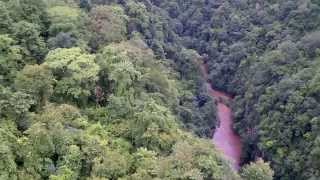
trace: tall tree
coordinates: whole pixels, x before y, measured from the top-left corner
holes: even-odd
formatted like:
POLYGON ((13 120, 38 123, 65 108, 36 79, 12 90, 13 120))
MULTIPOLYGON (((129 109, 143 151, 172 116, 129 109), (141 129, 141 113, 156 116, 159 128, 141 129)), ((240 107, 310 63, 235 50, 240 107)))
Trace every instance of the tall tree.
POLYGON ((34 100, 36 101, 37 109, 38 110, 45 106, 48 100, 52 94, 53 92, 53 87, 54 79, 52 73, 47 66, 43 65, 26 65, 23 70, 17 74, 17 76, 15 80, 15 88, 20 91, 25 93, 31 95, 34 100))
POLYGON ((33 24, 26 21, 18 21, 20 22, 14 24, 12 28, 13 30, 13 35, 17 43, 24 48, 24 52, 26 56, 37 61, 37 63, 41 63, 42 59, 43 59, 47 52, 46 44, 45 43, 43 37, 41 37, 40 32, 40 28, 37 24, 33 24))
POLYGON ((254 163, 250 163, 250 165, 247 165, 241 169, 241 174, 240 172, 241 177, 245 180, 272 180, 273 178, 274 173, 272 169, 270 168, 269 163, 265 163, 262 159, 259 159, 258 161, 254 163))
POLYGON ((97 6, 92 9, 90 13, 90 29, 94 34, 94 35, 91 41, 91 46, 95 49, 104 45, 111 42, 118 42, 125 39, 127 31, 126 26, 127 22, 127 17, 124 13, 124 10, 119 6, 109 6, 103 5, 105 6, 97 6))
POLYGON ((88 54, 84 52, 79 48, 72 48, 70 49, 57 49, 49 52, 45 60, 44 64, 48 66, 52 71, 57 80, 56 88, 55 86, 54 91, 60 98, 58 99, 63 99, 63 97, 70 100, 75 100, 79 102, 77 103, 84 104, 87 102, 89 97, 94 89, 94 85, 98 79, 99 66, 95 62, 95 56, 88 54))

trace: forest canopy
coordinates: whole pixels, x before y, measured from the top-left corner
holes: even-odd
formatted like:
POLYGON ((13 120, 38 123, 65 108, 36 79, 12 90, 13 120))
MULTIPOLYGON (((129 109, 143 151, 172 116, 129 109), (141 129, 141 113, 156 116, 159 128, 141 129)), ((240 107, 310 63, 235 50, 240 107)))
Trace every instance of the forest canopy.
MULTIPOLYGON (((160 44, 164 42, 161 17, 150 12, 144 4, 133 1, 125 3, 101 1, 27 0, 0 0, 0 176, 0 180, 31 179, 69 180, 76 179, 224 179, 239 179, 240 177, 208 140, 198 138, 208 136, 215 125, 215 117, 212 100, 205 94, 198 71, 186 79, 182 78, 174 66, 174 60, 167 58, 160 44), (161 38, 151 43, 146 37, 150 39, 161 38), (198 101, 200 97, 203 102, 200 106, 198 101), (142 28, 133 30, 133 26, 142 28)), ((182 58, 191 63, 191 58, 186 54, 182 58)), ((184 48, 184 52, 192 51, 184 48)))
POLYGON ((278 179, 318 179, 320 175, 320 122, 319 114, 320 68, 320 3, 315 0, 214 0, 53 0, 0 0, 0 179, 49 179, 53 180, 86 179, 198 179, 228 179, 261 180, 278 179), (233 129, 241 136, 243 145, 242 154, 242 168, 237 172, 233 170, 223 156, 208 139, 218 125, 214 102, 207 94, 206 86, 199 69, 199 59, 208 65, 210 83, 213 88, 229 93, 234 97, 231 103, 234 119, 233 129))

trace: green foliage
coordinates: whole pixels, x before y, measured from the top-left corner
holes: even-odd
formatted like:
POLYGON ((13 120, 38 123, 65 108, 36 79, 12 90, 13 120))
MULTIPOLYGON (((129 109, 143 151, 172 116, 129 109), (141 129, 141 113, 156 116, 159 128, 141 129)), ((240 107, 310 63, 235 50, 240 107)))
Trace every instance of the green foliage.
POLYGON ((48 44, 51 49, 58 48, 69 48, 77 46, 81 47, 83 49, 87 48, 87 45, 90 38, 90 34, 87 27, 88 25, 89 19, 87 14, 82 12, 80 9, 75 6, 69 5, 71 6, 63 5, 57 5, 49 8, 48 10, 49 18, 51 23, 50 25, 49 32, 51 37, 48 40, 48 44))
POLYGON ((5 121, 1 119, 0 124, 1 124, 0 133, 0 139, 2 143, 1 142, 0 149, 0 178, 3 179, 17 179, 17 166, 15 162, 16 155, 15 153, 16 149, 16 145, 13 143, 18 139, 14 136, 16 135, 16 131, 15 126, 12 122, 8 121, 5 121))
POLYGON ((99 47, 102 47, 108 43, 113 42, 118 42, 125 39, 126 33, 127 32, 126 27, 126 16, 124 13, 123 9, 119 6, 96 6, 91 10, 90 15, 90 30, 94 33, 92 38, 91 41, 91 46, 96 49, 99 47))
POLYGON ((125 94, 130 87, 133 86, 134 82, 136 82, 140 77, 140 72, 136 70, 131 62, 127 61, 124 60, 124 61, 113 64, 110 67, 111 70, 109 74, 109 77, 111 81, 115 81, 115 88, 116 96, 120 96, 125 95, 125 94))
MULTIPOLYGON (((235 113, 235 128, 244 140, 244 163, 254 159, 258 153, 269 160, 275 171, 275 179, 317 179, 319 175, 319 103, 318 22, 318 4, 314 1, 242 1, 164 0, 160 1, 114 0, 0 0, 0 142, 0 179, 49 179, 53 180, 86 179, 201 179, 234 180, 241 179, 209 142, 199 139, 184 131, 190 131, 200 136, 209 136, 217 124, 214 111, 215 105, 207 93, 204 80, 200 76, 198 60, 206 61, 210 72, 209 79, 213 86, 235 95, 233 106, 235 113)), ((244 167, 240 172, 243 179, 272 179, 273 173, 268 164, 259 161, 244 167)))
POLYGON ((171 155, 167 158, 162 160, 159 171, 161 179, 223 179, 227 179, 234 180, 239 179, 228 167, 223 165, 225 162, 213 153, 212 145, 210 145, 203 141, 192 140, 190 141, 184 141, 178 142, 175 146, 171 155))
POLYGON ((47 56, 44 64, 48 66, 52 71, 57 80, 57 83, 54 91, 57 96, 63 97, 70 100, 75 100, 79 103, 85 103, 87 102, 92 90, 95 83, 98 79, 99 66, 94 62, 95 56, 88 54, 84 52, 79 48, 73 48, 69 49, 57 49, 49 52, 47 56))
POLYGON ((254 163, 250 163, 250 165, 246 165, 246 166, 242 168, 241 173, 241 177, 245 180, 272 180, 273 178, 274 171, 270 168, 268 163, 263 162, 261 159, 254 163))
POLYGON ((13 21, 10 16, 8 8, 4 2, 0 1, 0 22, 1 20, 0 25, 0 31, 1 35, 3 33, 8 33, 11 26, 13 22, 13 21))
POLYGON ((7 35, 0 35, 0 53, 1 51, 0 58, 0 80, 1 84, 6 85, 8 85, 12 83, 15 76, 17 72, 18 71, 23 68, 23 66, 28 62, 23 62, 23 60, 22 49, 18 46, 16 46, 14 40, 7 35))
POLYGON ((20 22, 14 24, 12 30, 13 28, 13 34, 18 44, 22 46, 25 54, 31 58, 33 58, 39 62, 40 62, 47 52, 46 45, 44 41, 43 37, 40 36, 39 26, 25 21, 18 21, 20 22))
MULTIPOLYGON (((243 155, 243 162, 249 162, 261 156, 269 161, 275 172, 275 179, 306 179, 318 177, 318 172, 312 164, 318 162, 309 154, 318 148, 315 144, 318 133, 312 128, 318 127, 314 123, 319 115, 318 110, 319 92, 318 73, 319 65, 318 61, 319 35, 319 3, 315 1, 261 1, 257 0, 249 1, 200 1, 196 0, 178 1, 167 1, 154 1, 150 4, 144 3, 147 8, 155 8, 157 12, 152 12, 153 16, 161 15, 162 19, 151 18, 156 24, 160 22, 164 25, 159 28, 155 25, 149 28, 147 23, 143 23, 134 19, 129 23, 134 31, 141 32, 158 55, 163 49, 175 62, 175 69, 184 77, 196 83, 198 78, 190 73, 194 67, 188 57, 194 57, 190 52, 184 52, 182 47, 196 49, 208 66, 210 82, 214 88, 225 91, 235 96, 232 106, 235 113, 234 126, 244 142, 243 155), (166 35, 161 37, 159 31, 166 35)), ((180 118, 185 121, 185 125, 197 130, 197 126, 189 122, 197 117, 192 112, 187 97, 183 107, 178 107, 180 118)), ((207 103, 201 92, 201 88, 195 87, 199 90, 196 92, 198 104, 207 103)), ((130 1, 130 7, 138 7, 137 5, 130 1)), ((132 13, 138 17, 141 15, 132 13)), ((202 115, 208 111, 202 111, 202 115)))
POLYGON ((139 179, 152 179, 152 177, 157 173, 157 169, 159 158, 155 155, 157 155, 155 152, 147 150, 148 149, 143 148, 139 148, 135 154, 133 156, 133 164, 135 168, 135 173, 129 178, 138 180, 139 179))
POLYGON ((107 152, 103 152, 102 156, 98 157, 93 161, 92 178, 98 178, 117 179, 125 175, 128 173, 130 165, 130 161, 129 163, 130 158, 117 152, 109 151, 105 151, 107 152))
POLYGON ((48 10, 48 14, 51 21, 51 25, 49 31, 52 35, 58 34, 56 33, 58 32, 66 32, 75 30, 78 20, 79 22, 80 11, 79 9, 66 6, 55 6, 49 9, 48 10))
POLYGON ((52 95, 53 87, 54 80, 51 71, 44 65, 26 65, 23 70, 17 74, 17 76, 15 80, 15 88, 20 91, 30 95, 33 99, 33 100, 37 102, 36 105, 40 108, 46 105, 48 98, 52 95))
POLYGON ((13 92, 12 89, 5 87, 0 86, 0 98, 1 96, 0 105, 1 109, 0 113, 1 117, 9 117, 14 119, 18 119, 22 116, 24 116, 35 102, 30 95, 26 94, 22 92, 13 92))
POLYGON ((165 107, 156 104, 156 102, 152 100, 148 100, 138 109, 141 109, 140 112, 136 112, 134 115, 134 120, 130 126, 132 129, 132 137, 135 143, 138 147, 142 146, 155 151, 169 152, 172 146, 178 138, 177 136, 178 134, 176 130, 176 126, 174 118, 169 110, 165 107))
POLYGON ((41 31, 45 31, 47 27, 48 23, 48 19, 45 2, 42 0, 8 0, 7 5, 10 10, 10 14, 12 19, 16 22, 22 21, 26 21, 33 24, 37 24, 40 27, 41 31))
POLYGON ((1 144, 0 147, 0 152, 1 162, 0 171, 1 169, 0 178, 3 179, 17 179, 16 174, 17 176, 17 169, 12 152, 9 147, 4 144, 1 144))

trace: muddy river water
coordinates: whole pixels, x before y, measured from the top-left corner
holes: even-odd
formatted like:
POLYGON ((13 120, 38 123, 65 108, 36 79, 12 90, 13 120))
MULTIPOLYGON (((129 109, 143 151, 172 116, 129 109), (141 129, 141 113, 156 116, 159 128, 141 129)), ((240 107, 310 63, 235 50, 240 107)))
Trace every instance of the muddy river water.
MULTIPOLYGON (((226 159, 230 161, 232 166, 236 170, 238 170, 240 166, 241 146, 241 142, 240 138, 234 131, 232 127, 233 124, 231 108, 226 105, 232 100, 231 96, 223 92, 213 89, 211 85, 207 82, 207 87, 208 95, 214 100, 216 104, 216 108, 217 112, 216 112, 218 120, 218 125, 215 130, 212 140, 217 149, 223 153, 226 159)), ((201 65, 201 70, 204 78, 207 79, 208 73, 207 66, 204 64, 201 65)))

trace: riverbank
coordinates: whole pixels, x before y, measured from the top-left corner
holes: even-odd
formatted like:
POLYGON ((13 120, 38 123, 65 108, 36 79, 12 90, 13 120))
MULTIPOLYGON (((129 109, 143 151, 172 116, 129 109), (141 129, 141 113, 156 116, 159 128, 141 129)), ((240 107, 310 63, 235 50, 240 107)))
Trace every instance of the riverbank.
MULTIPOLYGON (((232 127, 233 122, 232 119, 232 113, 231 108, 225 104, 232 100, 232 97, 224 92, 218 91, 212 88, 211 84, 207 82, 206 84, 207 88, 208 95, 214 100, 216 104, 217 116, 219 124, 216 128, 212 139, 215 146, 219 150, 224 154, 225 158, 231 162, 232 167, 236 170, 240 169, 241 147, 241 142, 240 138, 234 131, 232 127)), ((204 79, 207 81, 208 77, 208 69, 206 64, 200 64, 201 70, 204 79)))

